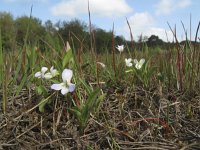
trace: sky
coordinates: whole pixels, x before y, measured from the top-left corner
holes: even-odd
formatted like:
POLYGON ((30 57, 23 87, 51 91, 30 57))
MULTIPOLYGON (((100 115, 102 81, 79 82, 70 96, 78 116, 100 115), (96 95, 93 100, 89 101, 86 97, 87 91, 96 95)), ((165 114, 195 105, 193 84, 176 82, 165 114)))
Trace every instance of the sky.
MULTIPOLYGON (((185 36, 183 28, 181 22, 182 21, 189 35, 190 35, 190 15, 191 17, 191 33, 192 39, 194 39, 197 27, 200 20, 200 1, 198 0, 89 0, 92 24, 107 31, 112 30, 113 22, 115 29, 115 35, 121 35, 125 37, 125 39, 130 40, 130 34, 126 19, 127 18, 131 27, 134 40, 137 40, 140 35, 145 36, 158 35, 163 41, 173 41, 173 35, 167 23, 167 21, 174 30, 175 25, 176 26, 178 41, 185 40, 185 36)), ((76 18, 88 23, 88 0, 0 0, 0 11, 10 12, 13 16, 15 18, 26 15, 29 16, 30 12, 31 6, 33 6, 32 16, 39 18, 43 23, 48 20, 50 20, 54 23, 61 21, 69 21, 72 19, 76 18)))

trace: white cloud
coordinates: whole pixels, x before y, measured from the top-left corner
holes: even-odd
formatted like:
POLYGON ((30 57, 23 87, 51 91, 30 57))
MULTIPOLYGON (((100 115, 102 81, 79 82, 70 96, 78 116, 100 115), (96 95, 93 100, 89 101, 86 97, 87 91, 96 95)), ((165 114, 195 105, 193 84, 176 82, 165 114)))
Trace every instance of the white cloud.
MULTIPOLYGON (((123 16, 131 12, 132 10, 132 8, 127 4, 125 0, 90 0, 90 8, 91 14, 100 15, 98 16, 114 17, 123 16)), ((88 12, 87 7, 88 9, 88 0, 63 0, 51 8, 51 11, 53 15, 58 16, 60 15, 74 17, 78 15, 85 14, 89 13, 88 12)))
POLYGON ((161 0, 156 6, 156 13, 157 15, 162 14, 169 14, 173 9, 173 5, 172 0, 161 0))
MULTIPOLYGON (((156 23, 154 19, 150 14, 146 12, 141 12, 143 13, 137 13, 132 16, 128 18, 129 23, 131 27, 134 40, 138 40, 138 37, 142 34, 143 36, 147 36, 150 37, 151 35, 155 35, 159 36, 159 38, 165 41, 167 41, 167 37, 168 36, 168 40, 171 41, 173 40, 173 36, 170 30, 165 31, 165 29, 157 27, 156 28, 156 23), (167 34, 167 36, 166 37, 166 32, 167 34)), ((126 39, 130 40, 130 34, 129 29, 127 24, 124 24, 124 27, 118 30, 117 34, 122 34, 126 39)))
POLYGON ((130 17, 129 18, 128 20, 131 25, 136 32, 140 31, 145 28, 152 25, 153 23, 154 25, 154 20, 152 16, 148 13, 146 12, 142 12, 144 13, 134 13, 136 14, 130 17))
POLYGON ((27 2, 25 3, 30 2, 38 2, 42 3, 40 2, 44 3, 49 1, 47 0, 4 0, 4 2, 11 3, 16 3, 14 2, 18 3, 22 3, 27 2))
POLYGON ((184 8, 190 5, 191 5, 192 1, 193 0, 160 0, 159 3, 158 3, 155 5, 156 9, 156 14, 159 15, 163 14, 166 15, 171 13, 175 10, 180 8, 184 8))

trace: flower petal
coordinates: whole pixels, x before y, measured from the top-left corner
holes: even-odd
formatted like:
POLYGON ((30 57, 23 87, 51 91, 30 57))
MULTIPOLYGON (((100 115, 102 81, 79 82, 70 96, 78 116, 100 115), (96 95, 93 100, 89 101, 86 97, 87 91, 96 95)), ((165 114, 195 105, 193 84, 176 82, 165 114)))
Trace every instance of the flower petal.
POLYGON ((49 72, 45 74, 44 77, 45 79, 49 79, 53 78, 53 75, 49 72))
POLYGON ((145 59, 143 58, 139 61, 140 65, 143 65, 145 61, 145 59))
POLYGON ((129 59, 125 58, 125 62, 128 63, 129 63, 133 60, 131 58, 127 58, 129 59))
POLYGON ((50 71, 51 73, 54 69, 53 65, 50 69, 50 71))
POLYGON ((116 47, 121 53, 124 49, 124 45, 119 45, 116 47))
POLYGON ((40 78, 41 78, 41 72, 37 72, 36 74, 35 72, 35 77, 40 78))
POLYGON ((52 76, 54 77, 58 75, 60 73, 55 69, 51 71, 52 76))
POLYGON ((64 95, 68 93, 69 91, 70 90, 66 87, 64 87, 63 89, 62 87, 61 93, 64 95))
POLYGON ((140 65, 139 63, 135 65, 136 69, 141 69, 142 65, 140 65))
POLYGON ((131 62, 132 60, 132 58, 128 58, 127 61, 131 62))
POLYGON ((64 82, 69 82, 70 84, 71 79, 73 75, 73 74, 72 70, 68 69, 64 69, 64 71, 62 73, 62 78, 64 82))
POLYGON ((69 92, 73 92, 75 89, 75 84, 70 83, 69 86, 69 92))
POLYGON ((128 58, 125 58, 125 62, 127 67, 130 67, 134 64, 131 63, 132 59, 130 58, 126 59, 128 58))
POLYGON ((50 89, 59 90, 63 89, 64 86, 63 83, 59 83, 61 84, 54 84, 50 87, 52 88, 50 89))
POLYGON ((128 68, 129 67, 132 67, 133 64, 131 62, 126 64, 128 68))
POLYGON ((49 69, 47 67, 42 67, 41 71, 43 74, 49 69))

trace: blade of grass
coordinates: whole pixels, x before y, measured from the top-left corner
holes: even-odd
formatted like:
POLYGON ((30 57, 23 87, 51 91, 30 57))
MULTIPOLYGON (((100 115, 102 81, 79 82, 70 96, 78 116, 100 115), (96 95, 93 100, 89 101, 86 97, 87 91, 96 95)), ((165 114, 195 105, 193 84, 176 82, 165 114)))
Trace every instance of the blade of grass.
MULTIPOLYGON (((196 51, 196 45, 198 33, 200 25, 200 20, 196 31, 196 33, 195 40, 193 53, 192 58, 192 70, 191 77, 192 75, 191 80, 191 86, 189 87, 193 88, 193 84, 194 78, 193 80, 194 76, 194 71, 195 63, 194 59, 195 61, 196 51)), ((199 56, 198 64, 197 73, 199 73, 199 62, 200 58, 199 56)))
MULTIPOLYGON (((7 96, 8 92, 7 90, 8 86, 8 82, 9 68, 8 63, 7 61, 3 67, 3 73, 4 71, 3 78, 3 111, 5 115, 7 108, 7 98, 8 94, 7 96)), ((6 58, 4 59, 8 60, 7 57, 7 55, 5 56, 6 58)))
POLYGON ((16 69, 14 73, 13 83, 14 81, 13 85, 14 84, 16 83, 17 85, 17 80, 20 75, 19 73, 20 73, 22 65, 21 66, 22 62, 22 56, 23 58, 22 53, 24 51, 20 50, 19 53, 18 60, 19 60, 15 67, 16 67, 16 69))
POLYGON ((0 28, 0 87, 2 85, 3 81, 3 54, 2 45, 1 32, 1 26, 0 28))
MULTIPOLYGON (((29 33, 30 27, 30 21, 29 21, 26 31, 25 39, 24 40, 24 44, 22 49, 23 53, 22 52, 23 56, 22 54, 23 58, 22 56, 22 62, 24 62, 20 65, 22 65, 22 70, 24 74, 26 71, 27 56, 27 51, 26 53, 27 49, 26 51, 27 47, 27 41, 29 33)), ((30 17, 29 16, 30 20, 32 16, 32 10, 33 6, 31 6, 30 17)))
POLYGON ((17 88, 16 95, 15 93, 16 96, 19 95, 20 92, 24 86, 26 82, 27 80, 28 82, 27 75, 28 74, 24 74, 24 75, 21 81, 19 86, 17 88))
POLYGON ((0 86, 3 87, 2 90, 3 96, 2 94, 3 98, 3 102, 2 109, 4 114, 6 113, 7 103, 7 80, 4 80, 4 79, 6 76, 5 71, 5 67, 3 61, 4 63, 4 61, 3 57, 4 59, 2 46, 1 31, 1 27, 0 29, 0 86))

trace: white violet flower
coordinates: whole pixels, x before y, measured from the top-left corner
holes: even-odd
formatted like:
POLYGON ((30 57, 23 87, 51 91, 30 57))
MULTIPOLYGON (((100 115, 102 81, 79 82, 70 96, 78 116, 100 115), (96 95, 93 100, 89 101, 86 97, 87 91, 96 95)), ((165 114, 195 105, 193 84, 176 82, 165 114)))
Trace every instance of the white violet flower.
POLYGON ((124 45, 119 45, 116 47, 120 53, 124 51, 124 45))
POLYGON ((45 74, 45 72, 49 69, 47 67, 43 67, 42 66, 41 71, 35 73, 35 77, 40 78, 44 78, 45 74))
POLYGON ((130 58, 126 59, 128 58, 125 58, 125 62, 127 67, 132 67, 133 64, 131 63, 132 59, 130 58))
POLYGON ((137 69, 141 69, 143 64, 145 63, 145 59, 143 58, 139 61, 139 63, 137 59, 134 59, 135 67, 137 69))
POLYGON ((57 90, 61 90, 61 93, 64 95, 68 93, 69 92, 73 92, 75 89, 75 84, 73 84, 71 83, 71 79, 73 75, 73 74, 72 70, 68 69, 64 69, 62 73, 62 78, 63 82, 59 84, 53 84, 51 87, 51 89, 57 90))
POLYGON ((50 79, 58 75, 60 73, 55 69, 54 69, 53 65, 50 69, 50 72, 46 73, 44 76, 45 79, 50 79))

